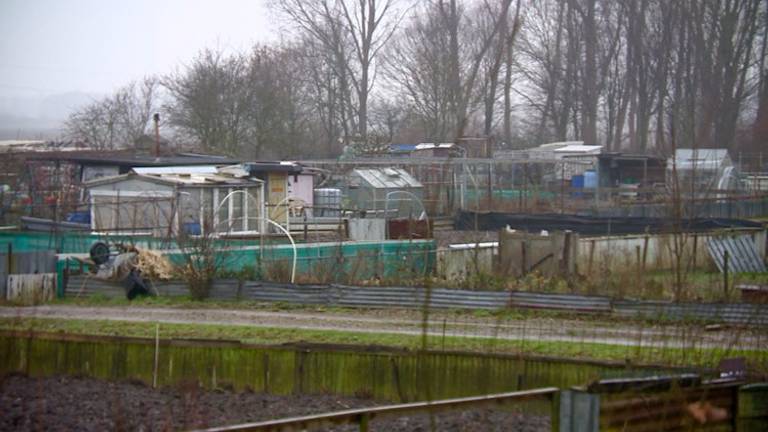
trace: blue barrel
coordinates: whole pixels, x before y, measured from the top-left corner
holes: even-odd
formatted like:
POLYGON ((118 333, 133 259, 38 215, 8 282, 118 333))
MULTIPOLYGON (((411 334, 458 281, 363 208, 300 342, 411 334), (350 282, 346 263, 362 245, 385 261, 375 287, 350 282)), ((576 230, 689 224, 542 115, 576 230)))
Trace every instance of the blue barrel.
POLYGON ((575 189, 579 189, 584 187, 584 181, 585 183, 584 175, 573 175, 571 179, 571 187, 575 189))
POLYGON ((191 222, 189 223, 184 223, 183 225, 184 231, 186 234, 193 235, 201 235, 201 224, 197 222, 191 222))
POLYGON ((581 191, 584 187, 584 175, 573 175, 571 178, 571 188, 575 190, 571 192, 571 196, 575 198, 580 198, 583 196, 583 192, 581 191))
POLYGON ((598 176, 595 170, 588 170, 584 172, 583 179, 584 180, 583 187, 586 189, 596 189, 598 184, 598 176))

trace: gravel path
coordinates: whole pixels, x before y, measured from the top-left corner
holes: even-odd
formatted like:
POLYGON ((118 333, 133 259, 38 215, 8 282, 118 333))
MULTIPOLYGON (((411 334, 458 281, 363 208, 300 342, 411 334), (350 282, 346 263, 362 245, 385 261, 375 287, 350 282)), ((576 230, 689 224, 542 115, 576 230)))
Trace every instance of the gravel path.
MULTIPOLYGON (((209 391, 190 386, 154 390, 139 383, 114 383, 88 378, 66 377, 30 378, 18 375, 10 375, 0 379, 0 431, 36 431, 40 430, 61 431, 77 430, 86 431, 150 431, 183 430, 229 425, 367 407, 382 404, 371 399, 325 395, 302 395, 280 396, 249 392, 237 393, 225 390, 209 391)), ((549 418, 521 413, 523 406, 506 410, 482 409, 441 413, 435 417, 437 431, 549 431, 549 418)), ((371 431, 428 431, 430 419, 425 415, 376 420, 371 423, 371 431)), ((324 430, 347 431, 358 430, 348 426, 324 430)))
MULTIPOLYGON (((316 312, 304 310, 279 312, 259 310, 213 309, 208 308, 194 309, 120 306, 116 307, 97 307, 62 305, 46 305, 33 307, 0 307, 0 317, 23 317, 195 324, 216 324, 320 330, 338 330, 351 332, 419 335, 422 331, 421 317, 417 311, 400 311, 382 310, 343 312, 316 312)), ((650 345, 672 347, 689 347, 692 342, 698 347, 725 347, 743 349, 765 349, 759 345, 764 342, 750 334, 726 329, 708 332, 701 329, 692 336, 691 329, 681 330, 673 326, 655 326, 543 318, 513 320, 499 320, 440 312, 430 315, 429 335, 489 338, 508 340, 532 340, 588 343, 592 342, 627 346, 650 345)))

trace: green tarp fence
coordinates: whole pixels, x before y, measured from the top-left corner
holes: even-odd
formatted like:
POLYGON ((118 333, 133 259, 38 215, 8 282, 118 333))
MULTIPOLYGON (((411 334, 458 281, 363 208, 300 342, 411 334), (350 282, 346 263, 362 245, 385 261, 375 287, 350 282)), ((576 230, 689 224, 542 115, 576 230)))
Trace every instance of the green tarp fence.
MULTIPOLYGON (((357 280, 398 277, 404 279, 421 277, 432 272, 436 263, 435 252, 436 247, 434 240, 388 240, 384 241, 304 243, 296 244, 297 259, 296 282, 321 279, 341 283, 357 280)), ((60 254, 57 266, 59 296, 63 296, 63 276, 67 263, 67 254, 84 254, 88 252, 92 244, 98 241, 131 244, 139 248, 161 251, 174 263, 182 263, 186 256, 196 253, 194 249, 181 251, 175 243, 156 238, 135 236, 109 237, 87 233, 60 233, 2 232, 0 236, 0 250, 6 251, 10 248, 14 253, 44 250, 53 250, 60 254)), ((275 245, 273 240, 261 250, 258 239, 245 240, 221 240, 218 249, 221 271, 230 275, 247 275, 259 278, 274 278, 276 274, 290 274, 293 258, 293 249, 290 244, 280 243, 275 245)))

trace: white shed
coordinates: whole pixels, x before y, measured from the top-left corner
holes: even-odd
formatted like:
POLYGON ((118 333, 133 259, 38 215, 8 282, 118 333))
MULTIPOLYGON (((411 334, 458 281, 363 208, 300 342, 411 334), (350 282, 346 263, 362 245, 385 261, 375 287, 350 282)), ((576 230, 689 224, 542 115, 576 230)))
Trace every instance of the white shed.
POLYGON ((84 184, 91 209, 91 227, 93 231, 123 234, 144 234, 165 237, 175 235, 182 231, 192 235, 214 232, 222 234, 232 233, 246 234, 263 232, 264 226, 263 216, 265 212, 263 181, 256 179, 235 177, 209 173, 176 173, 138 174, 134 172, 123 175, 97 179, 84 184))

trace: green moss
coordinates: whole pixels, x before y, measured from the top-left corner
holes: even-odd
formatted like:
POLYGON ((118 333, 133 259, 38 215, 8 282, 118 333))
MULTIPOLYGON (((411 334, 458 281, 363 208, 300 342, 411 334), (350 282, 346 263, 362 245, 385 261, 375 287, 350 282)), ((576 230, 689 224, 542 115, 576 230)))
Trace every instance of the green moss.
MULTIPOLYGON (((669 347, 642 348, 629 346, 595 343, 532 340, 516 340, 447 336, 432 336, 427 338, 427 349, 521 354, 588 360, 610 360, 637 364, 648 363, 672 366, 676 365, 714 367, 725 357, 743 356, 754 364, 765 365, 768 359, 768 350, 736 350, 728 348, 702 348, 697 346, 695 350, 669 347)), ((267 345, 304 342, 327 344, 346 344, 366 346, 384 346, 417 350, 421 348, 422 340, 420 335, 385 333, 370 333, 343 331, 240 326, 235 325, 191 324, 161 324, 161 337, 167 339, 202 339, 235 340, 245 343, 267 345)), ((27 318, 0 318, 0 329, 71 333, 75 334, 144 337, 152 338, 155 334, 155 323, 134 322, 27 318)))
MULTIPOLYGON (((365 395, 385 400, 404 401, 456 397, 546 386, 565 387, 584 383, 596 377, 628 373, 625 367, 531 359, 514 356, 478 356, 454 353, 420 352, 379 352, 278 347, 206 346, 199 344, 172 344, 162 343, 159 352, 158 385, 173 385, 181 382, 196 381, 208 388, 214 388, 223 382, 231 383, 238 390, 246 388, 278 394, 301 394, 324 393, 351 395, 365 395)), ((69 341, 43 337, 35 338, 0 336, 0 372, 22 371, 32 376, 59 374, 85 375, 110 380, 136 379, 149 383, 153 382, 154 346, 152 339, 144 341, 69 341)), ((656 373, 655 369, 644 373, 656 373)))

